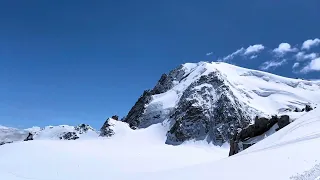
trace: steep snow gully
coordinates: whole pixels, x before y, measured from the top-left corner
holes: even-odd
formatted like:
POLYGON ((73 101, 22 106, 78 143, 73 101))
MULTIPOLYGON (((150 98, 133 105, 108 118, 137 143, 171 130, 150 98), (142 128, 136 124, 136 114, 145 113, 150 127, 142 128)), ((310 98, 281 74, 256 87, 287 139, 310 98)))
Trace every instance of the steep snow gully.
POLYGON ((224 63, 210 63, 202 62, 184 64, 162 76, 154 88, 143 93, 126 117, 121 121, 115 116, 104 123, 99 132, 88 125, 83 124, 75 127, 65 125, 40 128, 36 127, 22 130, 0 126, 0 180, 55 180, 120 179, 128 179, 132 180, 151 179, 157 180, 170 179, 215 179, 232 180, 236 179, 257 180, 316 180, 320 179, 320 156, 319 152, 320 136, 320 109, 318 105, 320 100, 320 81, 311 81, 287 78, 260 71, 247 69, 224 63), (231 149, 236 152, 228 156, 231 149))

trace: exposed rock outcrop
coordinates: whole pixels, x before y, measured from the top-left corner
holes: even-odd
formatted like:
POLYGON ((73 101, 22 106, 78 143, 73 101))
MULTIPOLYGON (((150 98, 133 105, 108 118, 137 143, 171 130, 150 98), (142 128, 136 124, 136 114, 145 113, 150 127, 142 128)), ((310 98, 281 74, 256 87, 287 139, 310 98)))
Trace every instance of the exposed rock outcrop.
POLYGON ((289 124, 290 124, 290 117, 288 115, 285 115, 281 116, 278 120, 278 124, 279 128, 277 129, 281 129, 289 124))
POLYGON ((303 109, 307 112, 308 112, 314 109, 309 105, 305 105, 307 106, 303 109))
POLYGON ((28 141, 33 140, 33 134, 29 132, 28 136, 24 139, 24 141, 28 141))
POLYGON ((6 144, 14 143, 12 142, 14 141, 9 141, 7 142, 0 142, 0 146, 6 144))
POLYGON ((171 117, 174 123, 167 135, 167 139, 166 143, 171 144, 180 144, 187 140, 192 139, 201 140, 205 139, 209 142, 213 142, 214 144, 221 145, 232 137, 232 133, 235 129, 244 127, 248 125, 251 118, 244 112, 241 104, 225 84, 225 82, 220 78, 218 73, 214 72, 207 75, 201 76, 199 80, 191 84, 184 92, 178 104, 178 108, 176 109, 171 117), (196 88, 202 84, 206 84, 207 85, 200 88, 196 88), (209 92, 215 92, 213 93, 207 93, 209 92), (208 103, 202 103, 203 101, 208 103))
POLYGON ((301 109, 297 108, 295 108, 294 112, 305 112, 303 111, 308 112, 314 109, 309 105, 306 105, 305 108, 301 109))
POLYGON ((128 114, 124 120, 124 122, 127 122, 132 129, 135 129, 140 126, 141 122, 144 118, 144 113, 146 108, 145 105, 149 103, 151 100, 152 93, 150 90, 146 90, 143 94, 138 100, 128 114))
POLYGON ((247 127, 242 129, 238 129, 234 134, 233 138, 230 141, 230 147, 229 156, 231 156, 239 152, 240 151, 245 149, 254 144, 252 143, 246 143, 246 141, 250 141, 251 138, 254 138, 262 135, 268 131, 274 126, 277 125, 278 127, 276 131, 281 129, 289 124, 290 124, 290 117, 287 115, 283 115, 279 117, 277 116, 273 116, 269 119, 262 117, 256 117, 255 120, 254 124, 250 125, 247 127))
POLYGON ((75 133, 77 132, 67 132, 63 134, 59 137, 61 140, 74 140, 79 139, 79 136, 75 133))
POLYGON ((100 136, 103 137, 110 137, 114 135, 115 133, 111 127, 112 125, 109 124, 109 119, 107 119, 103 125, 100 130, 100 136))
POLYGON ((239 134, 238 135, 239 137, 235 139, 242 141, 244 141, 250 138, 261 135, 262 134, 269 130, 271 127, 277 123, 278 123, 278 117, 273 115, 271 119, 269 119, 262 117, 256 117, 254 123, 255 124, 250 125, 247 127, 241 130, 239 134))
POLYGON ((79 134, 83 134, 88 132, 89 131, 94 131, 94 129, 89 125, 85 124, 81 124, 77 126, 76 125, 75 129, 79 134))
POLYGON ((128 123, 131 128, 145 128, 153 124, 160 123, 166 120, 170 120, 171 127, 167 134, 167 138, 166 143, 176 145, 180 144, 187 140, 193 139, 198 140, 206 140, 215 144, 221 145, 232 137, 234 129, 246 127, 252 119, 244 110, 245 108, 233 94, 221 76, 220 72, 212 72, 208 74, 203 74, 186 88, 181 95, 176 107, 171 109, 163 109, 161 104, 154 103, 149 105, 153 96, 167 91, 173 87, 175 83, 179 83, 185 80, 192 72, 193 70, 185 71, 182 66, 161 77, 154 89, 144 92, 130 111, 124 121, 128 123))
POLYGON ((162 122, 170 116, 171 110, 161 110, 161 105, 145 106, 150 103, 153 95, 161 94, 167 91, 172 88, 175 82, 179 82, 185 78, 188 74, 184 71, 183 66, 179 66, 179 67, 172 71, 168 74, 163 74, 158 82, 155 87, 151 90, 147 90, 143 93, 124 119, 123 121, 129 124, 129 126, 133 129, 141 128, 145 128, 153 124, 162 122))
POLYGON ((111 117, 111 118, 115 120, 119 120, 119 116, 115 115, 111 117))

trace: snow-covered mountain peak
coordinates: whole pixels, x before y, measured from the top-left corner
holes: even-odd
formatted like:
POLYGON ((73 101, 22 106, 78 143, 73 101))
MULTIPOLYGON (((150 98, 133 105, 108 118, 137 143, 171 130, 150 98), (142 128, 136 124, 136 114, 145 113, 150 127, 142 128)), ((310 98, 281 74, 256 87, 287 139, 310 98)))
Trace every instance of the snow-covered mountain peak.
POLYGON ((162 75, 160 79, 154 88, 144 93, 130 111, 125 119, 132 127, 144 128, 156 123, 169 122, 170 126, 167 136, 167 143, 172 144, 178 144, 189 139, 206 139, 217 144, 221 144, 229 139, 233 131, 237 128, 246 126, 253 121, 255 116, 267 116, 276 115, 285 111, 291 111, 297 108, 301 109, 308 105, 314 106, 319 103, 316 97, 320 97, 320 86, 319 81, 311 81, 287 78, 260 71, 248 69, 221 62, 200 62, 198 63, 186 63, 173 70, 167 74, 162 75))

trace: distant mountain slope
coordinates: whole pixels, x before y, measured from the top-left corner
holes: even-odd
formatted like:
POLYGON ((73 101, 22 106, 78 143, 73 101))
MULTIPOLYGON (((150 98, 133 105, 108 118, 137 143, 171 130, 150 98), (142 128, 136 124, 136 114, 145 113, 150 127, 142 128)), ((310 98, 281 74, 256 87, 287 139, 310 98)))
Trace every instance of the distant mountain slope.
POLYGON ((44 128, 36 127, 25 129, 19 129, 2 126, 0 126, 0 143, 2 144, 9 143, 17 141, 22 141, 26 139, 30 133, 32 134, 32 138, 36 140, 47 139, 51 139, 72 140, 77 139, 81 137, 85 137, 90 136, 97 137, 98 133, 90 126, 85 124, 81 124, 78 126, 70 126, 66 125, 54 126, 47 126, 44 128))
POLYGON ((169 144, 180 144, 185 141, 192 139, 201 140, 205 139, 209 142, 220 145, 229 140, 236 129, 246 127, 257 115, 262 116, 266 116, 275 115, 288 110, 292 110, 296 108, 301 109, 306 105, 314 106, 319 102, 320 92, 320 82, 286 78, 261 71, 246 69, 225 63, 215 62, 211 63, 203 62, 198 63, 190 63, 184 64, 168 73, 163 75, 155 87, 151 90, 145 91, 129 112, 124 121, 130 124, 131 128, 145 128, 153 124, 165 122, 170 123, 170 128, 168 133, 166 142, 169 144))
POLYGON ((13 128, 2 126, 0 126, 0 146, 1 144, 10 143, 14 141, 17 141, 24 140, 28 135, 29 134, 28 131, 16 129, 17 128, 13 128))

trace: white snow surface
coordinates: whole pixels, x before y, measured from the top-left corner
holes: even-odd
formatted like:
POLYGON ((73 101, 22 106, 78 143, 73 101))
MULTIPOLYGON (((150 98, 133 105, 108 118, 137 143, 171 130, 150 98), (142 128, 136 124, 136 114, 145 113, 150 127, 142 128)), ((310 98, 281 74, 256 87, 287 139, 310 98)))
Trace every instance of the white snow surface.
POLYGON ((0 147, 0 179, 11 180, 22 180, 26 179, 47 180, 68 180, 73 179, 77 180, 88 179, 121 179, 126 178, 137 173, 154 172, 163 171, 217 160, 227 156, 228 152, 228 147, 217 147, 200 142, 195 143, 188 142, 180 146, 170 146, 164 144, 167 128, 160 124, 153 125, 148 128, 134 131, 125 123, 117 121, 111 119, 110 121, 116 134, 110 138, 105 138, 99 137, 75 140, 76 141, 46 140, 37 140, 25 142, 16 142, 11 144, 7 144, 0 147))
POLYGON ((163 180, 175 180, 179 179, 188 180, 200 179, 247 180, 287 180, 291 179, 314 180, 320 176, 320 168, 318 168, 320 161, 319 147, 320 139, 320 107, 310 112, 301 114, 294 122, 263 140, 234 156, 227 157, 228 147, 218 147, 201 142, 188 142, 180 146, 172 146, 164 144, 166 128, 160 124, 153 125, 147 129, 132 130, 124 123, 114 120, 110 121, 116 134, 110 138, 95 138, 81 139, 74 141, 44 140, 37 140, 25 142, 18 142, 4 145, 0 147, 0 179, 9 180, 68 180, 73 179, 78 180, 97 179, 138 180, 144 179, 163 180))
MULTIPOLYGON (((297 108, 302 109, 307 104, 314 106, 318 103, 320 95, 320 81, 316 80, 312 81, 297 79, 292 79, 279 76, 265 72, 243 68, 222 62, 214 62, 210 63, 204 62, 198 63, 187 63, 183 65, 183 69, 188 76, 180 82, 176 82, 173 88, 164 93, 153 96, 153 100, 150 104, 156 103, 157 104, 162 104, 162 108, 164 109, 176 107, 183 93, 190 85, 192 83, 198 80, 202 75, 206 75, 212 72, 217 72, 230 88, 234 95, 238 98, 240 102, 255 110, 254 113, 262 115, 271 115, 280 113, 283 109, 290 108, 290 109, 297 108)), ((204 86, 211 86, 208 84, 204 84, 194 88, 199 89, 204 86)))

